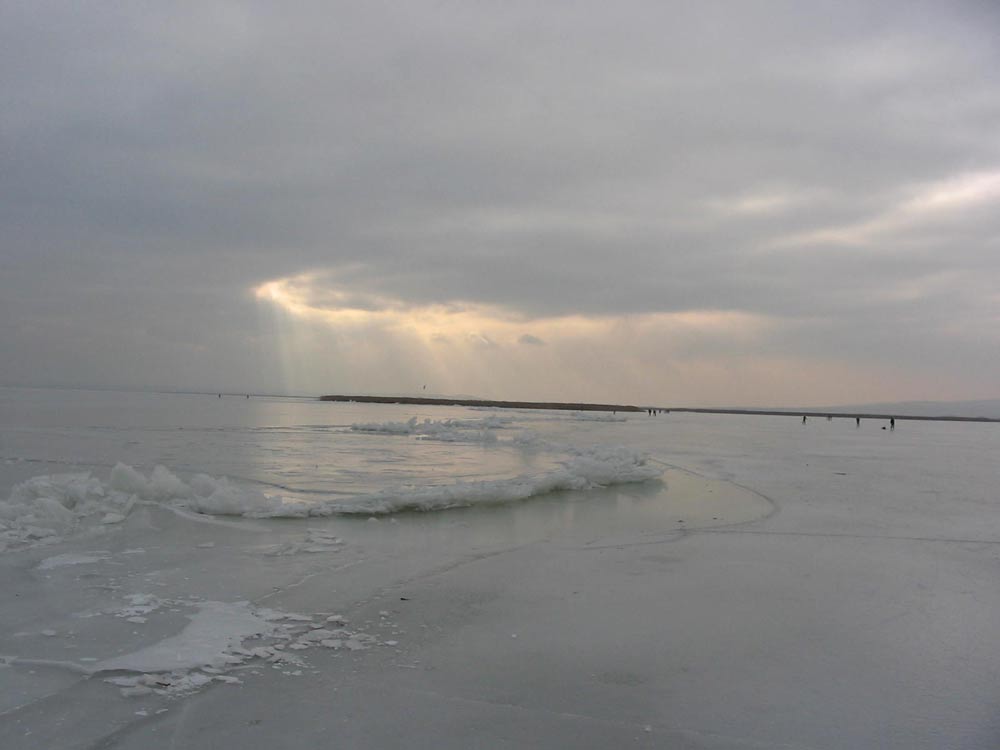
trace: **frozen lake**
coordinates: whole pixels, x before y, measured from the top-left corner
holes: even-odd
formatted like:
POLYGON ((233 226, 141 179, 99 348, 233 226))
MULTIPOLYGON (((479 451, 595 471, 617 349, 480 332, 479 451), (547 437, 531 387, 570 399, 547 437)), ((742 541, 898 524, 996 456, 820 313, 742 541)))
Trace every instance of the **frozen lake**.
POLYGON ((1000 746, 1000 519, 997 486, 1000 424, 902 422, 891 432, 881 423, 779 417, 629 414, 608 422, 569 413, 324 403, 308 400, 1 388, 0 398, 0 647, 0 748, 294 747, 541 748, 995 748, 1000 746))

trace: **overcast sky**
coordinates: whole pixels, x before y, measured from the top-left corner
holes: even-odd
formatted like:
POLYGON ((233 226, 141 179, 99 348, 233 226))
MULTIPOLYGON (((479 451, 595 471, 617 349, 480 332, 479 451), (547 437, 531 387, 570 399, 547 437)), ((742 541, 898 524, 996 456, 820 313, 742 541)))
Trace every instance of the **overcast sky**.
POLYGON ((0 1, 0 383, 317 393, 422 391, 501 398, 577 399, 681 405, 815 405, 875 400, 1000 398, 1000 6, 995 2, 667 2, 61 3, 0 1))

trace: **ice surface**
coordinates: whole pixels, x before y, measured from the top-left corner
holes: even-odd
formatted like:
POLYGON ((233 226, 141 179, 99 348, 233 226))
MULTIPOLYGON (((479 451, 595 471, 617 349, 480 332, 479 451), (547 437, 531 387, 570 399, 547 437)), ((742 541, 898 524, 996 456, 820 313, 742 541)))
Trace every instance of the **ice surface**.
POLYGON ((122 522, 137 502, 165 502, 206 514, 240 516, 251 518, 298 518, 347 514, 381 515, 405 511, 427 511, 520 501, 557 491, 581 491, 603 486, 646 481, 659 477, 663 470, 647 463, 645 455, 623 447, 596 446, 577 451, 559 469, 506 479, 393 488, 345 499, 313 498, 307 501, 269 494, 228 480, 197 473, 188 484, 160 464, 147 477, 129 465, 116 464, 106 485, 88 473, 36 477, 16 486, 6 502, 0 502, 0 518, 6 519, 0 533, 4 543, 25 545, 37 540, 52 542, 91 523, 122 522))
POLYGON ((97 555, 74 553, 66 553, 43 559, 36 567, 40 570, 47 570, 58 567, 69 565, 82 565, 96 563, 107 559, 107 555, 97 555))
POLYGON ((0 388, 0 495, 9 498, 1 521, 10 547, 0 560, 0 747, 8 748, 315 747, 386 747, 443 748, 482 747, 863 748, 980 750, 1000 746, 997 706, 1000 520, 994 463, 1000 444, 996 426, 907 423, 882 432, 879 424, 677 414, 617 422, 579 421, 562 414, 516 414, 497 443, 423 441, 418 436, 355 432, 349 425, 468 419, 469 410, 414 411, 401 407, 105 394, 4 402, 0 388), (363 515, 269 519, 205 517, 192 504, 217 492, 239 511, 252 493, 311 506, 449 486, 501 488, 559 474, 591 487, 532 495, 530 502, 475 505, 446 512, 395 514, 395 523, 367 523, 363 515), (663 481, 613 482, 654 468, 663 481), (100 523, 110 512, 124 516, 117 524, 100 523))
POLYGON ((93 673, 116 671, 147 672, 166 672, 208 666, 219 668, 232 663, 232 650, 251 636, 270 635, 275 631, 274 625, 253 612, 247 602, 228 603, 208 601, 198 603, 197 610, 181 633, 140 650, 96 663, 92 668, 93 673))
MULTIPOLYGON (((356 498, 348 502, 323 502, 309 508, 309 515, 350 514, 380 515, 409 511, 430 511, 482 505, 491 505, 521 501, 559 491, 581 491, 612 485, 647 481, 658 478, 662 473, 662 469, 648 464, 644 456, 626 448, 597 447, 582 451, 557 470, 509 479, 477 482, 460 482, 450 485, 387 490, 365 497, 356 498)), ((281 515, 281 509, 275 509, 272 515, 281 515)))
POLYGON ((427 418, 420 422, 415 416, 404 422, 357 423, 351 425, 351 431, 380 434, 417 436, 421 439, 438 440, 446 442, 497 442, 497 437, 495 431, 511 423, 511 419, 494 415, 481 419, 457 419, 435 420, 427 418))
POLYGON ((15 485, 6 501, 0 501, 0 552, 6 547, 56 543, 61 536, 105 525, 120 523, 130 513, 136 496, 106 486, 88 472, 38 476, 15 485))
POLYGON ((574 412, 570 415, 573 420, 580 421, 609 422, 624 422, 628 421, 627 417, 623 415, 618 415, 614 413, 596 412, 574 412))

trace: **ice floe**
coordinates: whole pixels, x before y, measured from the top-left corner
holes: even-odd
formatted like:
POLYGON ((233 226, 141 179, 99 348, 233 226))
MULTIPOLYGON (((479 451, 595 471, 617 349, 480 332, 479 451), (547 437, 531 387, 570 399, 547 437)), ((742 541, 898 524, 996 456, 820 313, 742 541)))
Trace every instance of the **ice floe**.
MULTIPOLYGON (((148 594, 136 594, 128 597, 124 607, 107 611, 102 614, 119 617, 136 612, 152 615, 164 607, 189 609, 188 622, 179 632, 132 652, 103 659, 85 657, 73 661, 21 658, 10 655, 0 656, 0 665, 32 667, 41 666, 62 669, 89 677, 98 677, 119 688, 124 697, 133 697, 154 694, 169 696, 191 693, 215 682, 238 684, 243 680, 232 672, 262 662, 280 669, 287 667, 286 674, 299 675, 305 663, 300 652, 319 647, 336 650, 363 651, 378 646, 397 647, 398 640, 383 641, 378 635, 350 628, 343 616, 303 615, 259 606, 247 601, 226 602, 220 601, 164 600, 148 594)), ((146 617, 130 616, 126 620, 139 624, 146 623, 146 617)), ((40 634, 56 638, 57 630, 45 629, 40 634)), ((392 626, 382 617, 378 627, 392 626)))

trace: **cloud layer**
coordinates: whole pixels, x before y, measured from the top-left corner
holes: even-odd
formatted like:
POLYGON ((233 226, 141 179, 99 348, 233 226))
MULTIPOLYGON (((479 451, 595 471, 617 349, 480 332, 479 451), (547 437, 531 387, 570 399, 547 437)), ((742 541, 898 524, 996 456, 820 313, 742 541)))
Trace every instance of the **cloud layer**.
POLYGON ((221 3, 151 9, 37 3, 9 6, 0 25, 0 195, 0 353, 0 382, 281 390, 412 390, 420 386, 497 397, 580 398, 702 404, 780 404, 925 398, 995 397, 1000 367, 1000 57, 995 41, 1000 16, 992 3, 640 3, 558 6, 407 3, 257 5, 221 3))

